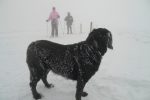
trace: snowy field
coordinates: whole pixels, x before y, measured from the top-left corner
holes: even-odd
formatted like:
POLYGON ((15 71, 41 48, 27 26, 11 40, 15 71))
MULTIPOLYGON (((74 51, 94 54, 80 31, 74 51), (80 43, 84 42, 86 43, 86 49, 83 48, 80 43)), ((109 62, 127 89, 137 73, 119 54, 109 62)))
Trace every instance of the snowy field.
MULTIPOLYGON (((137 33, 125 32, 120 33, 112 32, 113 36, 113 42, 114 50, 108 50, 104 56, 99 70, 86 85, 85 90, 90 94, 81 100, 150 100, 150 53, 149 54, 150 48, 150 34, 142 32, 137 33)), ((87 34, 63 35, 57 38, 48 38, 40 33, 35 34, 31 33, 21 32, 23 33, 1 33, 0 36, 0 100, 33 100, 31 92, 29 86, 29 71, 26 62, 26 54, 27 46, 33 41, 41 39, 45 39, 64 44, 70 44, 85 40, 87 34)), ((56 86, 51 89, 46 89, 41 81, 38 84, 37 89, 43 96, 42 100, 75 100, 76 82, 70 81, 72 80, 67 80, 50 72, 48 76, 48 81, 56 86)))

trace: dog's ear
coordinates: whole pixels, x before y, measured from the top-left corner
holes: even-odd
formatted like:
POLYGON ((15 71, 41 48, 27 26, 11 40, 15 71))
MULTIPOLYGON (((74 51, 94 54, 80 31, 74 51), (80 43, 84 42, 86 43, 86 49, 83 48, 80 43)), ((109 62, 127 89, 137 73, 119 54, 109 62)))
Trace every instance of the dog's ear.
POLYGON ((98 44, 96 40, 93 41, 94 45, 95 48, 99 48, 98 44))

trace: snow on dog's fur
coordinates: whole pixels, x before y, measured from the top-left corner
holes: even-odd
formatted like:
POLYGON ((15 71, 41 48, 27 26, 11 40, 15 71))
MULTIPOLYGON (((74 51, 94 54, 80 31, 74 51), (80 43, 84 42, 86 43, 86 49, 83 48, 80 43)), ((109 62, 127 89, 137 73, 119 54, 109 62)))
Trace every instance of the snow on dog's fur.
POLYGON ((83 92, 83 90, 85 86, 88 81, 95 73, 98 69, 103 55, 107 52, 107 48, 113 49, 112 42, 112 37, 111 32, 106 29, 102 28, 98 28, 100 29, 94 29, 89 35, 86 40, 75 44, 65 45, 60 44, 52 42, 45 40, 39 40, 31 43, 28 48, 27 53, 27 63, 29 68, 30 74, 30 85, 34 99, 40 99, 41 95, 37 92, 36 87, 39 80, 42 79, 42 80, 46 87, 51 88, 49 87, 53 87, 53 85, 48 83, 47 80, 47 75, 49 71, 51 71, 68 79, 75 80, 77 81, 76 92, 76 100, 81 100, 81 96, 85 96, 89 95, 85 92, 83 92))

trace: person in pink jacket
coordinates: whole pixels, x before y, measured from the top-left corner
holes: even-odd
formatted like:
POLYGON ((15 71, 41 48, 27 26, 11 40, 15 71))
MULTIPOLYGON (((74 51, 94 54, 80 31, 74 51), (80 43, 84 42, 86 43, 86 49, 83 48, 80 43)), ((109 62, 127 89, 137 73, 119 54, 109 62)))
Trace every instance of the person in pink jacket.
POLYGON ((57 38, 58 34, 58 20, 60 17, 60 16, 56 10, 55 6, 54 8, 53 6, 52 11, 49 16, 49 18, 45 21, 49 22, 47 21, 51 21, 52 30, 51 33, 52 37, 56 36, 57 38))

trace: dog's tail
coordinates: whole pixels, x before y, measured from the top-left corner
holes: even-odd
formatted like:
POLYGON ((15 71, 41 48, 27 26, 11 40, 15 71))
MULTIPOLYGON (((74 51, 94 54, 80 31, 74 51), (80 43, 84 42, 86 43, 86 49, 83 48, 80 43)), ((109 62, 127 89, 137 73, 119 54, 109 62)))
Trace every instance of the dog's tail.
POLYGON ((35 59, 36 56, 36 59, 38 54, 36 53, 38 53, 36 45, 36 42, 32 42, 28 47, 27 49, 27 53, 26 62, 28 63, 34 59, 35 59))
POLYGON ((34 51, 37 53, 36 42, 32 42, 28 47, 27 52, 27 56, 29 52, 34 51))
POLYGON ((27 56, 26 61, 30 69, 30 67, 35 67, 40 70, 44 70, 45 69, 44 66, 41 61, 46 59, 43 58, 45 57, 43 57, 41 52, 39 51, 41 51, 39 47, 38 46, 38 42, 32 42, 29 46, 27 52, 27 56))

